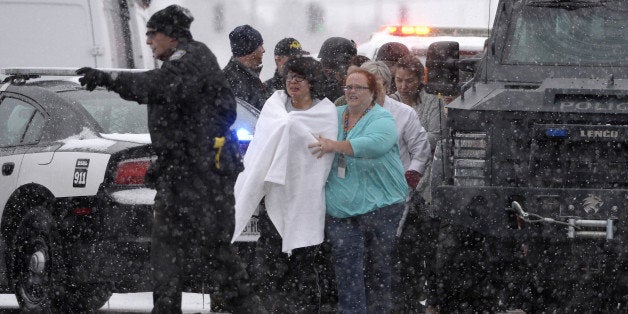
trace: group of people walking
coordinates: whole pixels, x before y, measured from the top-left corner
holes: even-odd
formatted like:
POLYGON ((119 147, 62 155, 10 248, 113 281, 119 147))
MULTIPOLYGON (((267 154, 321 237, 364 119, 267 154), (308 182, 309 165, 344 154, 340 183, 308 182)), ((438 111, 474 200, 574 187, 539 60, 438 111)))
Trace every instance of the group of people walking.
MULTIPOLYGON (((423 92, 424 69, 419 58, 401 43, 389 43, 382 46, 374 61, 358 55, 354 41, 339 37, 328 38, 321 46, 317 61, 304 50, 297 39, 289 37, 278 42, 273 50, 277 68, 272 78, 264 82, 259 77, 259 66, 240 71, 243 64, 235 51, 225 71, 237 96, 252 103, 261 110, 254 137, 244 158, 244 171, 239 175, 234 189, 236 201, 236 227, 233 240, 242 232, 258 206, 262 203, 258 225, 261 235, 258 242, 252 275, 267 311, 286 313, 313 313, 336 308, 341 313, 381 313, 418 311, 426 297, 427 258, 433 256, 435 235, 429 240, 420 238, 422 230, 429 231, 435 226, 428 212, 430 163, 444 113, 436 97, 423 92), (322 289, 327 278, 334 282, 338 302, 322 289), (255 102, 265 96, 267 100, 262 105, 255 102), (255 84, 249 83, 255 75, 255 84)), ((262 35, 249 25, 235 27, 229 36, 232 48, 246 45, 238 42, 255 43, 247 49, 252 55, 264 50, 262 35)))
POLYGON ((424 70, 420 60, 399 42, 383 45, 374 61, 358 55, 354 41, 339 37, 331 37, 322 44, 317 60, 303 50, 298 40, 288 37, 277 43, 274 52, 277 69, 273 77, 264 83, 259 77, 264 49, 263 35, 249 25, 238 26, 228 35, 233 57, 222 71, 212 53, 204 44, 194 40, 189 30, 193 17, 186 8, 172 5, 152 15, 147 24, 147 42, 157 59, 163 61, 161 68, 141 73, 124 73, 116 76, 91 68, 80 69, 81 83, 91 90, 100 85, 116 92, 124 98, 148 105, 149 129, 157 159, 147 174, 146 183, 157 190, 151 252, 154 287, 154 313, 181 312, 181 293, 192 279, 208 281, 213 311, 240 313, 314 313, 329 310, 344 313, 383 313, 412 311, 410 300, 421 299, 425 295, 407 295, 411 288, 425 283, 413 279, 426 275, 424 264, 427 248, 410 247, 412 237, 419 243, 421 234, 407 234, 429 220, 425 205, 429 200, 430 163, 444 113, 435 97, 422 92, 424 70), (235 136, 228 129, 235 119, 235 96, 261 110, 254 135, 241 165, 235 136), (259 225, 261 234, 252 267, 248 267, 230 243, 241 233, 260 204, 259 225), (420 272, 408 274, 407 269, 420 272))

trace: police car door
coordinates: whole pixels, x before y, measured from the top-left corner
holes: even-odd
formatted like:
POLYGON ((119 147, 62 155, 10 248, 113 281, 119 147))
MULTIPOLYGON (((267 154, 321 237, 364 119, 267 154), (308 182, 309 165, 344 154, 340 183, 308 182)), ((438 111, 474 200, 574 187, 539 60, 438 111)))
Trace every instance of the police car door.
POLYGON ((6 94, 0 94, 0 163, 1 167, 0 184, 0 215, 4 209, 8 199, 17 187, 19 170, 25 155, 29 150, 31 145, 38 140, 41 134, 41 130, 45 121, 44 115, 33 106, 26 101, 17 97, 6 94))

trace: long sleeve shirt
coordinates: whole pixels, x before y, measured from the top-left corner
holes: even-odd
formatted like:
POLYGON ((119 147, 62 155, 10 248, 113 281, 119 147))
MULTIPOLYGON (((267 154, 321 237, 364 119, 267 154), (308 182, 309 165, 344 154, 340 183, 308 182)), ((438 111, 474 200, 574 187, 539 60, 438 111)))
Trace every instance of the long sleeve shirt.
POLYGON ((431 157, 430 144, 428 140, 428 135, 426 131, 423 127, 419 118, 415 110, 409 106, 386 96, 383 106, 383 108, 391 112, 395 120, 399 136, 398 142, 401 161, 405 170, 413 170, 423 174, 431 157))

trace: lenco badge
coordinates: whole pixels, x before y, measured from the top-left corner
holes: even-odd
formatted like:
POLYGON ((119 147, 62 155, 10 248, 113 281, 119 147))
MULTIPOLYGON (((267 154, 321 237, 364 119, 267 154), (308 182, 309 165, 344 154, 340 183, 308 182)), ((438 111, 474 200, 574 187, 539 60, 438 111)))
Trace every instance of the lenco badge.
POLYGON ((74 171, 73 182, 73 187, 75 187, 82 188, 86 186, 87 172, 89 164, 89 159, 77 159, 76 166, 74 171))
POLYGON ((592 212, 594 213, 598 213, 600 211, 601 207, 604 203, 601 198, 597 196, 592 194, 588 194, 586 198, 583 201, 583 207, 584 211, 588 214, 592 212))

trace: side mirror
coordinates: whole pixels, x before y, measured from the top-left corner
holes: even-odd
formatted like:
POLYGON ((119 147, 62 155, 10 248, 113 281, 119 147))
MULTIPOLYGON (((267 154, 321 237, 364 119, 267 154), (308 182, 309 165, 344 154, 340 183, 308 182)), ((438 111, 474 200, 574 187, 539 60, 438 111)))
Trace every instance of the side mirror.
POLYGON ((454 41, 433 42, 428 48, 426 59, 427 74, 427 83, 425 87, 425 92, 432 94, 441 94, 445 96, 459 95, 459 68, 458 64, 459 56, 459 43, 454 41))

